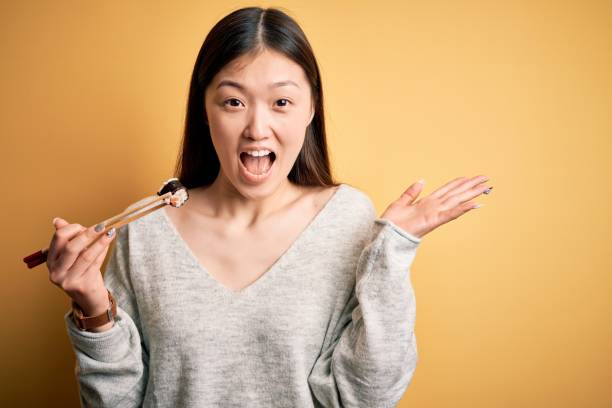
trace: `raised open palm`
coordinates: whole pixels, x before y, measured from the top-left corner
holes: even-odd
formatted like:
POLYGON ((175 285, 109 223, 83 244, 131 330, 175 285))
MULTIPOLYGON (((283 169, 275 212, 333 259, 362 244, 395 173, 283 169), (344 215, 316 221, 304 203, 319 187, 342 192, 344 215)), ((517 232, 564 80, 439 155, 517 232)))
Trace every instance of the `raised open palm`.
POLYGON ((408 187, 397 200, 390 204, 380 218, 388 219, 409 233, 419 238, 430 232, 441 225, 455 219, 470 210, 477 207, 475 203, 469 200, 482 194, 489 194, 493 187, 487 188, 481 184, 490 179, 482 174, 473 178, 459 177, 450 181, 427 196, 415 202, 423 187, 423 183, 417 182, 408 187))

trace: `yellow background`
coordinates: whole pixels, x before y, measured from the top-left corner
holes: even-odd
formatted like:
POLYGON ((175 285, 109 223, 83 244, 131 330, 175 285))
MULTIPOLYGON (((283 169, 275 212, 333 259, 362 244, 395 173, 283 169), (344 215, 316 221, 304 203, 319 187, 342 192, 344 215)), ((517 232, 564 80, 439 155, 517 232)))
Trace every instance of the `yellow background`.
POLYGON ((414 378, 399 407, 611 407, 612 352, 610 227, 612 108, 612 2, 605 1, 432 1, 420 2, 246 2, 164 1, 4 1, 0 9, 1 101, 2 246, 0 406, 78 406, 73 355, 63 321, 69 298, 48 281, 46 265, 29 270, 20 259, 49 244, 53 231, 51 221, 56 215, 89 226, 124 209, 129 204, 156 191, 172 173, 182 130, 189 79, 198 50, 211 26, 232 10, 247 5, 280 6, 301 24, 314 48, 322 72, 333 170, 341 181, 354 184, 370 195, 380 213, 410 184, 422 177, 427 181, 421 198, 455 177, 487 174, 494 192, 474 200, 485 204, 425 235, 411 271, 417 300, 417 334, 420 359, 414 378))

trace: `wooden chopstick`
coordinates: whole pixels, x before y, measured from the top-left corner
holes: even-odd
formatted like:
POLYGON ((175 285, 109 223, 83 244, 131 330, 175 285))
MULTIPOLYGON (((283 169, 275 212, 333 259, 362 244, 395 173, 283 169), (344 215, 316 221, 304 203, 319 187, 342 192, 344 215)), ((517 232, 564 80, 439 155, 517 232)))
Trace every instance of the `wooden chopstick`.
MULTIPOLYGON (((131 209, 120 214, 114 216, 102 222, 105 226, 110 226, 112 229, 112 225, 121 219, 140 210, 166 198, 173 194, 169 192, 150 201, 138 207, 131 209)), ((137 217, 136 219, 141 217, 137 217)), ((94 224, 97 225, 99 224, 94 224)))
MULTIPOLYGON (((166 203, 162 203, 145 211, 143 211, 132 217, 125 219, 125 218, 117 221, 112 224, 105 226, 104 233, 112 228, 117 229, 126 224, 144 216, 154 211, 167 205, 166 203)), ((136 211, 133 211, 128 214, 132 214, 136 211)), ((144 208, 143 206, 138 209, 144 208)), ((157 199, 153 202, 158 201, 157 199)), ((170 194, 172 193, 167 193, 170 194)))
MULTIPOLYGON (((118 229, 118 228, 161 208, 167 205, 166 203, 162 203, 155 206, 144 211, 137 212, 167 198, 172 196, 172 192, 168 192, 135 208, 131 208, 128 212, 127 210, 104 221, 104 228, 102 232, 90 245, 97 241, 102 235, 112 228, 118 229)), ((29 269, 46 262, 49 250, 49 248, 44 248, 23 258, 29 269)))

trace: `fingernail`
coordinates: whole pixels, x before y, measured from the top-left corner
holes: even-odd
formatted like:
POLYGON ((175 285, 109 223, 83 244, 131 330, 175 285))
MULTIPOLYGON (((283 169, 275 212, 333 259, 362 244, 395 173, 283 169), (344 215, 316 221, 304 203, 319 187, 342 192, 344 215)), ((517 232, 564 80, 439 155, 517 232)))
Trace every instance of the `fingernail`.
POLYGON ((482 207, 484 204, 477 204, 472 207, 474 209, 476 209, 482 207))
POLYGON ((52 224, 54 227, 56 222, 59 218, 59 217, 55 217, 52 222, 52 224))
POLYGON ((104 228, 104 223, 101 223, 95 226, 95 231, 98 232, 102 231, 104 228))
POLYGON ((424 179, 420 179, 419 181, 418 179, 418 183, 425 184, 425 180, 424 179))
POLYGON ((112 228, 108 231, 107 230, 106 234, 108 237, 112 237, 113 236, 115 232, 115 228, 114 227, 112 228))
POLYGON ((492 186, 483 191, 484 194, 489 194, 491 191, 493 187, 492 186))

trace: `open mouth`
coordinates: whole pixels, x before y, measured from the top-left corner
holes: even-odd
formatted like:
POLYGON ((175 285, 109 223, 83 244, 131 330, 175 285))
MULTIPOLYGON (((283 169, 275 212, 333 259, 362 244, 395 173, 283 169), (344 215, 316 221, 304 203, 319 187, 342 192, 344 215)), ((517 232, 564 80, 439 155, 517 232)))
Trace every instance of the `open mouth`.
POLYGON ((276 158, 275 152, 271 152, 265 155, 257 157, 243 151, 240 155, 240 159, 245 168, 251 173, 255 175, 262 175, 267 173, 271 169, 272 165, 276 158))

